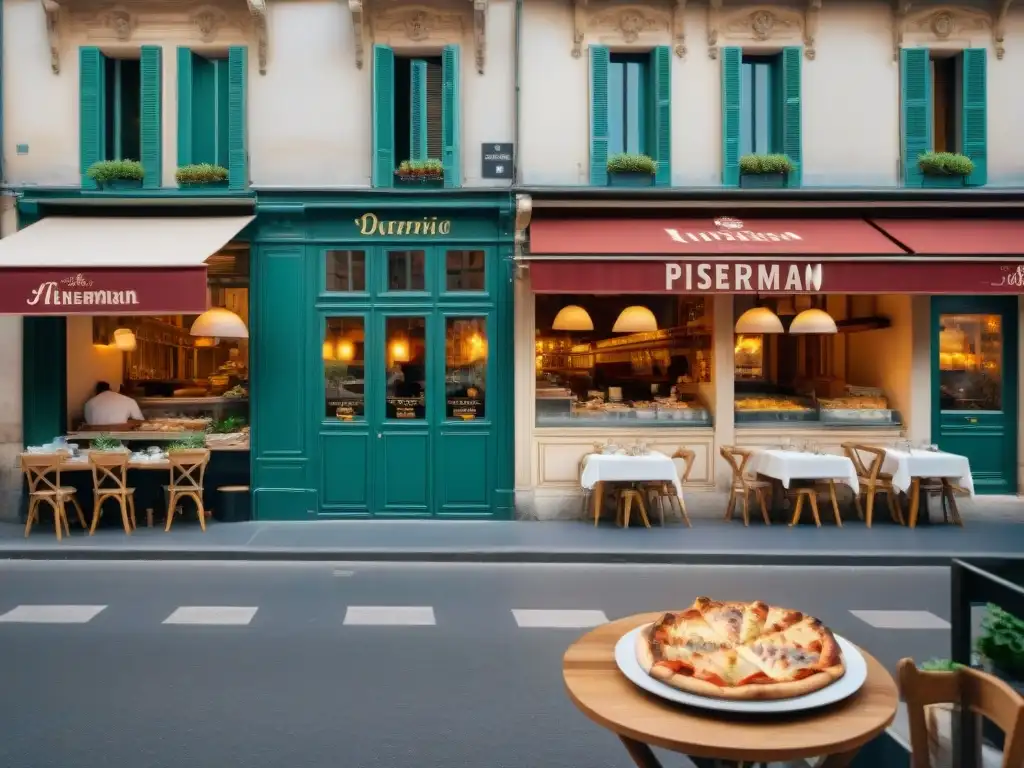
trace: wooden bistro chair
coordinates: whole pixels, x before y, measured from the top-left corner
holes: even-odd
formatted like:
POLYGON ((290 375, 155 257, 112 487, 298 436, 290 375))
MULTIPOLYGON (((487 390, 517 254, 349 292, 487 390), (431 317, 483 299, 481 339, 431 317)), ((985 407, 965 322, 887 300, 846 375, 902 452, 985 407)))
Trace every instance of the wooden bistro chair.
POLYGON ((951 704, 969 708, 974 714, 983 716, 1000 728, 1005 734, 1002 768, 1018 768, 1024 764, 1024 698, 1005 682, 994 676, 972 668, 964 667, 948 672, 919 670, 911 658, 899 661, 898 676, 901 698, 906 702, 909 721, 911 748, 911 768, 932 768, 926 707, 937 704, 951 704))
POLYGON ((859 517, 864 520, 868 528, 872 526, 875 496, 883 493, 886 497, 892 520, 902 525, 904 524, 902 512, 897 499, 898 491, 892 486, 892 475, 880 472, 885 456, 884 449, 871 446, 849 443, 842 443, 843 452, 853 461, 858 480, 859 491, 854 498, 856 509, 859 517), (864 455, 870 456, 870 463, 866 466, 863 459, 864 455), (866 497, 862 508, 861 495, 866 497))
MULTIPOLYGON (((649 497, 652 507, 657 503, 661 526, 665 526, 665 505, 678 505, 681 516, 687 527, 692 527, 683 498, 677 495, 675 484, 665 481, 658 483, 653 483, 649 488, 649 497)), ((672 456, 673 461, 680 460, 684 463, 679 476, 680 484, 684 485, 688 480, 693 467, 696 455, 694 451, 680 447, 672 456)))
POLYGON ((177 505, 184 499, 189 498, 196 504, 201 530, 206 531, 205 514, 203 503, 203 482, 210 455, 209 449, 190 449, 168 452, 168 460, 170 464, 170 483, 168 487, 168 506, 165 532, 170 531, 177 505))
POLYGON ((114 500, 120 509, 124 530, 129 536, 137 526, 135 513, 134 488, 127 487, 127 474, 130 456, 126 451, 90 451, 89 458, 93 482, 93 509, 92 520, 89 530, 89 536, 94 534, 102 513, 103 503, 108 500, 114 500))
POLYGON ((920 481, 920 492, 929 497, 936 496, 940 501, 944 522, 949 523, 951 519, 954 524, 963 527, 963 522, 958 509, 955 498, 956 493, 967 493, 947 478, 927 478, 920 481))
POLYGON ((61 540, 64 533, 70 534, 65 505, 68 500, 74 505, 81 528, 86 529, 86 523, 83 511, 77 499, 75 488, 61 485, 61 465, 65 457, 63 453, 23 453, 20 458, 21 466, 27 480, 29 492, 29 502, 25 533, 26 538, 30 535, 32 527, 39 520, 39 506, 44 503, 53 509, 57 541, 61 540))
POLYGON ((633 485, 627 488, 619 489, 617 496, 617 513, 621 526, 628 528, 633 506, 636 504, 645 527, 651 528, 644 500, 644 493, 641 486, 633 485))
POLYGON ((759 503, 765 524, 771 524, 768 512, 768 505, 771 494, 771 482, 760 480, 746 474, 746 466, 752 455, 751 451, 737 448, 732 446, 721 446, 720 454, 730 466, 732 473, 731 489, 725 517, 726 520, 732 520, 736 504, 741 494, 743 502, 743 518, 745 526, 749 526, 749 497, 752 492, 759 503))

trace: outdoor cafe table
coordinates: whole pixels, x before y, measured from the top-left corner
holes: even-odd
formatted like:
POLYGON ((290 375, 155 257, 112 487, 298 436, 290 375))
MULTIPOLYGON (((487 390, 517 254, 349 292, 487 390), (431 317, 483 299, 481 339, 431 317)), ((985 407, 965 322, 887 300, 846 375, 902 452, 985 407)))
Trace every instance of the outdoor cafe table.
POLYGON ((867 680, 859 691, 843 701, 821 709, 759 717, 723 713, 679 706, 645 693, 628 680, 617 667, 614 656, 615 645, 623 635, 638 626, 655 621, 661 613, 648 613, 627 617, 596 628, 570 646, 563 659, 563 676, 569 698, 589 719, 618 735, 637 768, 661 768, 651 746, 687 755, 698 768, 708 768, 726 762, 782 762, 824 756, 816 768, 847 768, 863 746, 882 733, 893 721, 898 705, 898 690, 892 677, 878 661, 860 648, 868 667, 867 680))
POLYGON ((968 458, 964 456, 945 452, 920 449, 907 449, 887 448, 880 472, 891 474, 893 487, 908 494, 910 498, 909 527, 916 527, 920 502, 920 481, 924 479, 937 478, 946 482, 952 480, 972 497, 974 496, 974 487, 968 458))
MULTIPOLYGON (((779 482, 787 490, 793 480, 814 481, 839 481, 849 486, 856 496, 859 492, 859 484, 856 471, 852 461, 846 456, 781 449, 753 449, 747 467, 750 472, 779 482)), ((830 485, 830 493, 833 505, 838 517, 838 504, 833 490, 830 485)))
POLYGON ((647 454, 638 456, 617 454, 590 454, 587 458, 580 480, 583 488, 593 492, 595 518, 599 515, 605 482, 669 482, 673 484, 678 497, 682 500, 682 488, 677 467, 671 458, 657 451, 651 451, 647 454))

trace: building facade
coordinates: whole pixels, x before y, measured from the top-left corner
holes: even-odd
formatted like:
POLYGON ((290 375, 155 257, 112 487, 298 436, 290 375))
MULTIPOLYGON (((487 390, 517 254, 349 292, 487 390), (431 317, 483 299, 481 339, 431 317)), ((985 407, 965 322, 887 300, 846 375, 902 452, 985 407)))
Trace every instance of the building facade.
MULTIPOLYGON (((105 218, 111 243, 153 268, 157 247, 121 232, 123 219, 195 219, 187 266, 206 269, 209 302, 225 302, 245 318, 254 513, 261 519, 389 517, 545 518, 579 514, 578 462, 594 443, 610 439, 696 449, 693 490, 724 490, 730 477, 719 449, 792 439, 839 451, 842 442, 930 441, 971 456, 981 491, 1005 494, 1020 490, 1024 432, 1019 428, 1020 208, 1024 203, 1024 155, 1012 130, 1024 109, 1013 95, 1024 52, 1024 12, 1008 3, 918 4, 841 0, 756 4, 717 0, 636 4, 570 0, 383 0, 99 5, 61 1, 3 0, 2 234, 12 250, 7 268, 16 269, 18 231, 58 218, 67 249, 83 219, 105 218), (818 308, 834 319, 838 333, 800 337, 736 333, 737 320, 756 305, 786 318, 818 308), (138 190, 100 190, 87 172, 96 161, 139 159, 144 171, 138 190), (829 423, 820 402, 875 397, 878 420, 829 423), (931 151, 969 157, 971 172, 950 178, 923 173, 917 157, 931 151), (223 188, 179 186, 177 169, 199 162, 226 168, 223 188), (624 153, 653 159, 655 172, 633 189, 608 161, 624 153), (742 157, 785 154, 789 172, 753 178, 742 157), (655 320, 630 332, 613 328, 623 311, 641 307, 655 320), (583 307, 591 328, 555 322, 565 306, 583 307), (951 214, 970 222, 955 233, 927 236, 951 214), (692 414, 661 408, 673 385, 692 414), (816 413, 813 426, 781 415, 779 409, 816 413), (916 270, 930 263, 944 265, 941 280, 916 270)), ((12 362, 0 377, 0 460, 9 501, 21 494, 13 456, 70 428, 95 378, 130 379, 130 365, 96 345, 96 323, 84 309, 34 315, 16 302, 0 309, 0 348, 12 362)), ((45 263, 57 280, 70 271, 113 269, 82 254, 45 263)))

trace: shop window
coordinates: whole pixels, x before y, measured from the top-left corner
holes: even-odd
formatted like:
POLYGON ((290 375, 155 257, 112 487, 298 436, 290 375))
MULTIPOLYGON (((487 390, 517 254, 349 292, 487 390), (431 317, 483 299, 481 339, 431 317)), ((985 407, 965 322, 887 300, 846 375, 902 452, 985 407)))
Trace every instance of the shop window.
POLYGON ((363 317, 330 317, 326 319, 322 349, 322 355, 324 366, 325 418, 346 421, 360 421, 365 419, 365 332, 363 317))
POLYGON ((488 348, 486 319, 481 317, 467 318, 448 317, 446 321, 445 379, 446 383, 446 418, 450 420, 471 420, 484 418, 488 348))
POLYGON ((105 109, 105 155, 103 159, 112 160, 130 159, 137 160, 141 157, 140 147, 141 87, 141 64, 139 59, 124 59, 104 58, 105 75, 105 85, 104 101, 105 109))
POLYGON ((326 252, 325 263, 325 289, 329 292, 366 292, 366 255, 364 251, 346 250, 331 250, 326 252))
POLYGON ((191 90, 189 94, 191 110, 191 127, 190 131, 191 151, 190 162, 194 164, 207 163, 227 168, 229 164, 228 149, 228 112, 229 94, 227 57, 217 58, 202 56, 186 50, 191 70, 191 90))
POLYGON ((779 56, 757 56, 743 55, 740 112, 740 155, 755 154, 768 154, 781 152, 778 122, 778 72, 780 65, 779 56))
POLYGON ((387 291, 401 292, 406 291, 425 291, 425 266, 426 256, 424 251, 416 251, 390 251, 387 255, 387 291))
POLYGON ((485 290, 485 252, 478 250, 471 251, 459 250, 457 251, 448 251, 446 255, 446 290, 450 292, 471 291, 477 292, 485 290))
POLYGON ((1003 406, 1002 396, 1003 337, 1001 316, 997 315, 941 315, 939 339, 940 404, 941 410, 962 411, 1001 411, 1003 406))
POLYGON ((538 427, 613 427, 709 426, 711 417, 701 396, 701 385, 711 382, 711 303, 689 297, 640 295, 628 296, 536 295, 536 317, 536 410, 538 427))
POLYGON ((651 95, 649 91, 649 54, 611 53, 609 57, 608 77, 609 155, 622 153, 639 154, 649 154, 648 140, 650 103, 651 95))
POLYGON ((426 320, 422 317, 392 317, 387 318, 385 327, 386 393, 385 414, 387 419, 425 419, 426 415, 426 320))

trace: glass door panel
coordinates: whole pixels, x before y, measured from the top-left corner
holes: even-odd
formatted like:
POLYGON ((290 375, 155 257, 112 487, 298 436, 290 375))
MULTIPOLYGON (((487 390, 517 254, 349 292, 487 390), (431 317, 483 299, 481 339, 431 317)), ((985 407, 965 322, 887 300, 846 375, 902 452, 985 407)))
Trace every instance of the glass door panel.
POLYGON ((447 317, 445 321, 445 387, 446 393, 445 420, 471 421, 486 418, 485 401, 487 378, 488 341, 485 317, 447 317))
POLYGON ((363 316, 351 317, 326 317, 321 353, 324 364, 325 418, 348 422, 366 420, 365 401, 365 322, 363 316))
POLYGON ((941 314, 939 318, 939 345, 940 403, 942 411, 1001 411, 1003 398, 1003 346, 1002 317, 998 314, 941 314))
POLYGON ((392 420, 426 420, 427 353, 426 318, 389 316, 385 320, 384 349, 386 371, 385 410, 385 419, 392 420))

